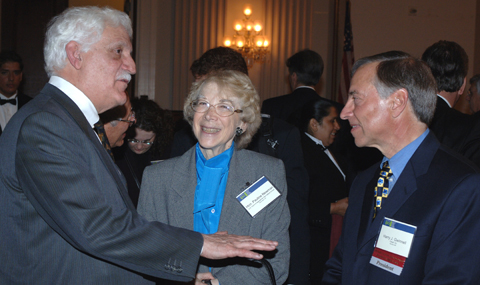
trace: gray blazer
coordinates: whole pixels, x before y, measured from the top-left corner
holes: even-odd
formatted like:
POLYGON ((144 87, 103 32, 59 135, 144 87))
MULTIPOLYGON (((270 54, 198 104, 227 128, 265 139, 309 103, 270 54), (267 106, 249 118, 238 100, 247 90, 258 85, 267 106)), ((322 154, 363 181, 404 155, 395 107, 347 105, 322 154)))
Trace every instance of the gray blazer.
POLYGON ((17 112, 6 127, 0 140, 0 257, 3 262, 0 268, 0 284, 137 284, 152 283, 138 273, 164 278, 186 281, 194 277, 203 240, 199 233, 171 227, 158 223, 149 223, 136 212, 127 192, 123 177, 103 147, 81 111, 66 95, 48 83, 38 96, 17 112))
MULTIPOLYGON (((230 234, 243 235, 278 241, 279 245, 276 253, 270 256, 265 253, 274 269, 277 284, 283 284, 288 276, 289 258, 289 240, 288 229, 290 221, 290 214, 286 200, 287 190, 284 166, 282 161, 262 154, 246 150, 235 150, 231 159, 228 178, 219 226, 219 231, 226 231, 230 234), (262 176, 266 176, 273 185, 283 194, 252 218, 235 197, 244 189, 247 182, 252 183, 262 176)), ((144 171, 138 207, 138 211, 149 220, 153 220, 188 229, 193 229, 193 211, 196 182, 195 146, 183 155, 148 167, 144 171)), ((223 284, 270 284, 267 270, 253 262, 243 259, 233 259, 214 262, 201 258, 199 272, 208 272, 208 266, 212 266, 212 274, 223 284)))

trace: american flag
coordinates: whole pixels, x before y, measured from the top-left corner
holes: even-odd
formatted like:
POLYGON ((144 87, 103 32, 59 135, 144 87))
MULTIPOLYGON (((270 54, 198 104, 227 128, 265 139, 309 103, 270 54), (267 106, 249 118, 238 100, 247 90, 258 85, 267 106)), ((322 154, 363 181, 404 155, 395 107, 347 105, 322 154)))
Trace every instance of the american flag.
POLYGON ((350 1, 346 1, 346 12, 344 34, 344 43, 342 63, 342 69, 340 77, 340 81, 338 101, 344 105, 347 101, 349 88, 350 86, 351 74, 351 70, 354 62, 353 43, 353 39, 351 23, 350 18, 350 1))

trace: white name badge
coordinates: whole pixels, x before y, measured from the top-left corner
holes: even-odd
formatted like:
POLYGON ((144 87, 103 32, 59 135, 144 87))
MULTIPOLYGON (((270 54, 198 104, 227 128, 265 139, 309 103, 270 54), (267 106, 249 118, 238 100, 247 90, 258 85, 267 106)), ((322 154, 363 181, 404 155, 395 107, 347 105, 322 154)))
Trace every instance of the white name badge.
POLYGON ((236 197, 236 198, 248 212, 252 217, 253 217, 264 208, 281 195, 279 191, 271 184, 265 176, 263 176, 236 197))
POLYGON ((373 253, 370 262, 373 265, 400 276, 405 262, 409 255, 416 229, 416 226, 411 225, 385 217, 382 223, 378 239, 373 253))

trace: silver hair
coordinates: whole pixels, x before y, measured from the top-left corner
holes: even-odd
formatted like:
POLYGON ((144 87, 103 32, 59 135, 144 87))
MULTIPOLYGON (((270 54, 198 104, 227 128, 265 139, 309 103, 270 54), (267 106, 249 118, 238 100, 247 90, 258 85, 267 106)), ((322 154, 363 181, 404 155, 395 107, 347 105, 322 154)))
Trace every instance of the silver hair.
POLYGON ((44 47, 45 69, 49 77, 56 74, 65 67, 67 56, 65 48, 70 41, 74 41, 80 44, 82 52, 87 52, 93 44, 97 43, 101 38, 103 31, 107 26, 114 27, 123 26, 131 39, 133 34, 131 21, 127 14, 117 10, 107 7, 101 7, 90 6, 86 7, 73 7, 66 10, 51 20, 48 25, 46 34, 44 47))

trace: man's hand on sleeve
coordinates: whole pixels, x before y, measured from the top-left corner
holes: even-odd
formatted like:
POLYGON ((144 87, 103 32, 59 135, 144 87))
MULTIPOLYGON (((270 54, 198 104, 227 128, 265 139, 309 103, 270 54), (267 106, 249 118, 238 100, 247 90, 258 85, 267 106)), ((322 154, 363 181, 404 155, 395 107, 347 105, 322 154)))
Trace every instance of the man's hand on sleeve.
POLYGON ((204 240, 203 249, 201 255, 203 257, 211 259, 222 259, 234 257, 240 257, 256 259, 259 260, 264 256, 251 250, 268 251, 274 251, 279 242, 259 239, 248 236, 229 235, 227 232, 219 232, 214 234, 208 235, 202 234, 204 240))

